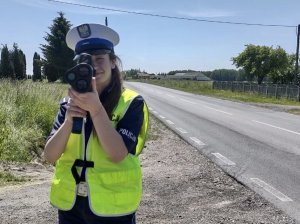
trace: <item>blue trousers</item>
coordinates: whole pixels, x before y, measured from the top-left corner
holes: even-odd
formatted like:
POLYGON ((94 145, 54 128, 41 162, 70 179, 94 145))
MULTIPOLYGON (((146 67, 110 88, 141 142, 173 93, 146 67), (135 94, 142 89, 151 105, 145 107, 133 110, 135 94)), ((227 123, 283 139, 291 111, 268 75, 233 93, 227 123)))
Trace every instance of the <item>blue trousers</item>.
POLYGON ((135 215, 135 213, 129 215, 118 217, 100 217, 96 215, 91 211, 89 206, 88 197, 83 197, 77 196, 77 198, 74 206, 71 210, 67 211, 58 210, 58 223, 61 224, 136 224, 135 215))

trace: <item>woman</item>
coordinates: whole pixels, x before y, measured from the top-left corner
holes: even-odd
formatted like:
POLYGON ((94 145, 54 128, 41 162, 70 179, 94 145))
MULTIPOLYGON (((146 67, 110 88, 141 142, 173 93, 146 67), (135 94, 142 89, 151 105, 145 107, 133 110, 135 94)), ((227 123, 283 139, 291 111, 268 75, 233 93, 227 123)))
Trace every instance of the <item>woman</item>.
POLYGON ((142 188, 141 170, 138 157, 144 146, 148 123, 148 109, 142 97, 132 90, 122 88, 118 64, 118 59, 114 53, 114 46, 120 41, 117 33, 108 27, 97 24, 83 24, 70 30, 66 37, 67 45, 74 50, 76 55, 84 53, 91 55, 92 65, 95 71, 95 75, 92 80, 92 92, 80 93, 71 88, 68 93, 69 98, 63 100, 52 131, 45 146, 44 155, 46 160, 55 165, 55 172, 51 188, 50 199, 51 204, 58 208, 58 218, 60 224, 86 224, 108 224, 112 223, 119 224, 130 224, 135 223, 135 213, 141 200, 142 188), (78 134, 72 133, 73 121, 74 116, 84 118, 82 133, 78 134))

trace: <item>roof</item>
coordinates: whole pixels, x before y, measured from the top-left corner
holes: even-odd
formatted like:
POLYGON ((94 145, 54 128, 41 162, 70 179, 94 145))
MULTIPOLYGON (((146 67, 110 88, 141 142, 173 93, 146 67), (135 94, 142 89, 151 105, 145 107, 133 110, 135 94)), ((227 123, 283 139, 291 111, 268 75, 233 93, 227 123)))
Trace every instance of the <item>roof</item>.
POLYGON ((169 75, 165 78, 169 79, 173 79, 186 80, 191 80, 204 81, 208 81, 212 80, 203 74, 204 73, 198 72, 188 72, 186 73, 177 73, 173 75, 169 75))

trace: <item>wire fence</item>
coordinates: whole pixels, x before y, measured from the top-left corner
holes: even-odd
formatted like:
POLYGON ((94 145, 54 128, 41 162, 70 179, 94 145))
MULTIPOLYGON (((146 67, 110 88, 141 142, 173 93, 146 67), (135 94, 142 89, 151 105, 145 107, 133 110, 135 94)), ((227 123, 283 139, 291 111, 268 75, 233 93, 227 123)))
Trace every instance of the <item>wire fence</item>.
POLYGON ((300 101, 300 86, 292 85, 267 84, 263 84, 259 85, 257 83, 243 82, 218 81, 214 81, 213 84, 213 89, 217 89, 234 91, 243 92, 251 92, 258 93, 258 94, 270 97, 281 98, 286 98, 292 100, 300 101))

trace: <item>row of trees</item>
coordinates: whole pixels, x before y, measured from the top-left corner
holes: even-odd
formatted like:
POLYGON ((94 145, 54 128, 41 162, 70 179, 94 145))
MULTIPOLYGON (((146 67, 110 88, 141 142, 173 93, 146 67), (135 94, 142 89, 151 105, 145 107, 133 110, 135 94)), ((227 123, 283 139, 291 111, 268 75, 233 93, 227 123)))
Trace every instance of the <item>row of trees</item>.
POLYGON ((246 81, 247 79, 246 74, 245 76, 245 71, 242 69, 237 70, 233 69, 215 69, 217 70, 209 71, 202 71, 202 73, 213 80, 218 81, 246 81))
MULTIPOLYGON (((42 80, 45 76, 49 82, 53 82, 57 80, 63 80, 63 75, 68 68, 74 66, 74 54, 72 50, 68 48, 65 42, 65 37, 71 26, 70 22, 65 19, 63 12, 58 12, 59 16, 53 20, 53 24, 49 27, 50 31, 44 38, 48 44, 41 45, 42 57, 36 52, 34 53, 33 60, 33 73, 32 77, 31 77, 33 81, 42 80)), ((13 46, 13 50, 8 49, 7 45, 4 45, 1 51, 0 78, 23 79, 27 79, 26 70, 26 58, 23 52, 19 49, 16 43, 13 46)))
POLYGON ((13 45, 13 50, 9 50, 7 46, 8 45, 3 45, 3 47, 1 51, 0 74, 0 78, 4 78, 21 79, 25 79, 26 77, 26 59, 25 55, 22 50, 19 49, 17 44, 15 42, 13 45))
POLYGON ((18 48, 18 44, 14 43, 13 48, 13 50, 9 50, 7 46, 8 45, 3 45, 3 47, 1 51, 0 74, 0 78, 9 78, 15 80, 15 79, 20 80, 28 78, 32 78, 34 82, 35 81, 38 80, 42 80, 41 67, 41 59, 39 54, 35 53, 33 59, 33 76, 31 77, 27 77, 26 70, 26 57, 22 50, 18 48))

